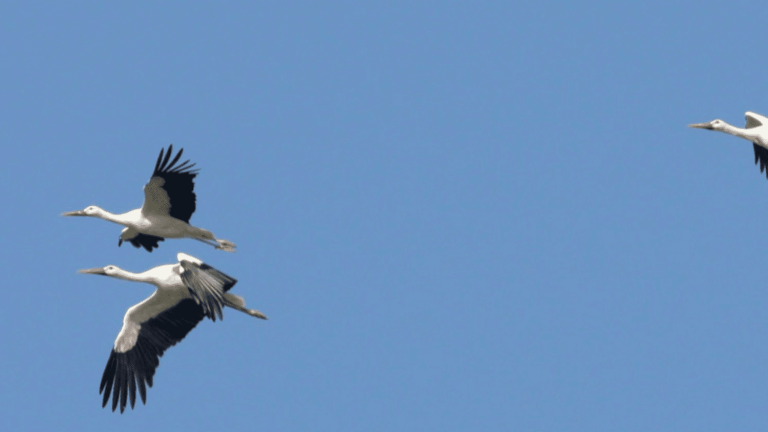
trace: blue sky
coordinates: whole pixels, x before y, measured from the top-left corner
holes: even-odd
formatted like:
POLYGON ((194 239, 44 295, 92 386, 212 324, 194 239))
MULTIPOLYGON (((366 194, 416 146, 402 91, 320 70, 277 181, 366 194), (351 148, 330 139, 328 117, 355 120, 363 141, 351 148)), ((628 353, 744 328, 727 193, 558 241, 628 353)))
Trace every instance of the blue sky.
POLYGON ((0 405, 4 425, 15 430, 172 430, 377 431, 592 431, 765 430, 768 425, 768 291, 766 285, 768 182, 754 165, 751 144, 724 135, 686 128, 687 124, 720 118, 741 126, 744 110, 768 114, 765 83, 766 60, 759 53, 767 11, 761 5, 690 2, 517 2, 345 2, 105 4, 44 2, 0 6, 0 126, 4 286, 0 405), (240 280, 234 291, 271 318, 266 323, 229 310, 222 322, 204 322, 163 357, 146 404, 120 415, 101 408, 98 383, 126 309, 151 294, 151 286, 76 274, 77 269, 114 264, 136 272, 173 261, 180 250, 200 258, 240 280), (227 254, 191 240, 168 240, 152 254, 117 244, 120 227, 100 220, 62 218, 59 213, 95 205, 120 213, 140 206, 158 151, 171 143, 198 164, 198 208, 191 222, 239 244, 237 254, 227 254))

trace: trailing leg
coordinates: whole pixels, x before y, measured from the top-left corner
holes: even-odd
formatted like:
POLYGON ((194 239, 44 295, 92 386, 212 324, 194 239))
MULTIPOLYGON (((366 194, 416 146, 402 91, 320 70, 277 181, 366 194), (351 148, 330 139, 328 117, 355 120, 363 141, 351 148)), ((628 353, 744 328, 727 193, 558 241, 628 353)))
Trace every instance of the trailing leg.
POLYGON ((243 298, 239 296, 229 293, 225 293, 224 298, 224 305, 232 308, 247 314, 254 317, 266 320, 268 319, 264 314, 257 310, 245 308, 245 302, 243 298))
POLYGON ((217 249, 229 252, 236 252, 236 245, 232 242, 222 239, 217 239, 210 231, 200 228, 195 228, 195 232, 192 237, 203 242, 213 246, 217 249))

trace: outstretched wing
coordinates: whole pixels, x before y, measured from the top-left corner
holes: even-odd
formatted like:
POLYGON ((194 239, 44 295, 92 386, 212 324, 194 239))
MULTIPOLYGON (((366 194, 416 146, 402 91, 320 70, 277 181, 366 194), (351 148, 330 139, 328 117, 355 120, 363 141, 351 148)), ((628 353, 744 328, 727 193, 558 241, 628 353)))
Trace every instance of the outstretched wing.
POLYGON ((152 249, 159 247, 158 242, 166 240, 162 237, 139 233, 135 228, 127 227, 122 230, 118 244, 118 246, 121 246, 124 240, 130 241, 133 246, 137 248, 144 247, 148 252, 152 252, 152 249))
POLYGON ((196 208, 196 196, 194 192, 194 179, 199 171, 190 169, 196 164, 188 165, 190 161, 186 161, 177 166, 176 165, 183 152, 183 147, 169 164, 173 149, 171 144, 166 153, 162 148, 158 157, 153 174, 148 183, 144 188, 145 200, 141 210, 143 214, 168 215, 188 223, 196 208))
POLYGON ((753 112, 745 112, 746 126, 747 129, 753 128, 765 125, 768 125, 768 118, 753 112))
POLYGON ((179 254, 180 263, 183 270, 180 275, 185 284, 188 288, 192 296, 201 306, 205 315, 214 321, 218 318, 223 319, 222 309, 224 305, 224 293, 237 283, 237 280, 196 259, 185 254, 179 254))
POLYGON ((755 164, 759 166, 761 173, 764 172, 766 173, 766 177, 768 178, 768 149, 757 144, 753 144, 754 151, 755 157, 755 164))
MULTIPOLYGON (((755 164, 759 166, 761 173, 765 172, 768 179, 768 149, 759 145, 760 144, 753 143, 755 159, 755 164)), ((745 112, 746 128, 750 129, 763 126, 768 125, 768 118, 753 112, 745 112)))
POLYGON ((154 374, 159 364, 159 359, 167 349, 181 341, 205 316, 201 306, 192 299, 186 298, 152 318, 141 324, 129 320, 127 315, 121 331, 110 354, 100 385, 100 394, 103 394, 103 408, 112 395, 112 412, 120 405, 120 413, 124 411, 129 399, 131 408, 135 407, 137 385, 142 402, 146 404, 146 384, 152 387, 154 374))
MULTIPOLYGON (((133 237, 125 239, 129 241, 133 246, 137 248, 144 247, 148 252, 152 252, 153 248, 159 248, 159 242, 165 240, 165 238, 146 234, 139 233, 133 237)), ((121 236, 118 246, 121 246, 123 239, 121 236)))

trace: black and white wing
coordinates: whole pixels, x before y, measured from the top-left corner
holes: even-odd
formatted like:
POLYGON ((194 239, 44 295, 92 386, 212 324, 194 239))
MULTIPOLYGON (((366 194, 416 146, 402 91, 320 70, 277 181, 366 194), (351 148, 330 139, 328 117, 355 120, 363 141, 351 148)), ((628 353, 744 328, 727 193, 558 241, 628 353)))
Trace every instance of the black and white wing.
POLYGON ((183 253, 179 253, 177 257, 182 268, 180 276, 190 292, 192 296, 201 306, 205 315, 214 321, 218 318, 223 319, 222 309, 225 303, 224 294, 237 283, 237 280, 227 275, 204 263, 198 259, 183 253))
POLYGON ((166 153, 162 148, 158 157, 154 171, 150 180, 144 188, 145 200, 141 210, 145 214, 168 215, 188 223, 196 208, 196 196, 194 192, 194 179, 199 171, 190 169, 196 164, 188 165, 190 161, 186 161, 177 166, 176 165, 183 152, 183 147, 169 164, 173 149, 171 144, 166 153))
MULTIPOLYGON (((755 164, 759 166, 761 173, 765 172, 768 178, 768 149, 753 142, 753 146, 755 158, 755 164)), ((746 128, 749 129, 768 125, 768 118, 753 112, 745 112, 746 128)))
POLYGON ((123 241, 128 241, 136 248, 144 247, 148 252, 152 252, 153 248, 159 247, 159 242, 164 241, 165 238, 152 235, 139 233, 136 229, 129 227, 125 227, 121 233, 118 246, 121 246, 123 241))
MULTIPOLYGON (((144 247, 148 252, 152 252, 153 248, 159 248, 159 242, 166 240, 162 237, 145 234, 138 234, 132 238, 126 239, 128 241, 136 248, 144 247)), ((118 244, 119 247, 122 243, 123 239, 121 238, 118 244)))
POLYGON ((746 124, 746 128, 749 129, 765 125, 768 125, 768 118, 756 113, 752 112, 746 112, 745 115, 746 124))
POLYGON ((100 385, 100 394, 103 394, 103 408, 112 395, 112 412, 119 406, 122 414, 129 400, 132 409, 135 405, 137 388, 142 401, 146 405, 146 385, 152 387, 154 373, 159 364, 159 359, 167 349, 181 341, 205 316, 202 308, 195 300, 186 298, 141 324, 130 321, 127 314, 122 329, 110 354, 100 385))
POLYGON ((759 166, 761 173, 765 172, 768 179, 768 149, 765 148, 757 144, 753 143, 753 146, 755 158, 755 164, 759 166))
POLYGON ((148 252, 152 252, 152 248, 158 248, 159 246, 158 242, 166 240, 162 237, 145 234, 139 234, 133 238, 129 240, 132 245, 137 248, 144 247, 148 252))

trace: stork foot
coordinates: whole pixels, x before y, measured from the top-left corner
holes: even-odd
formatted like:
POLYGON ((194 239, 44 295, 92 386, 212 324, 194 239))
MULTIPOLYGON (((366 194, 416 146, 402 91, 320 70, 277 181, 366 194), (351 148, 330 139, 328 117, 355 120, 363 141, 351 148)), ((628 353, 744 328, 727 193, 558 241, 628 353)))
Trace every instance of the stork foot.
POLYGON ((266 316, 259 311, 257 310, 250 309, 246 312, 251 316, 266 320, 268 319, 266 316))
POLYGON ((214 248, 221 250, 234 253, 235 251, 236 253, 236 245, 230 241, 226 240, 217 239, 217 241, 218 245, 214 248))

